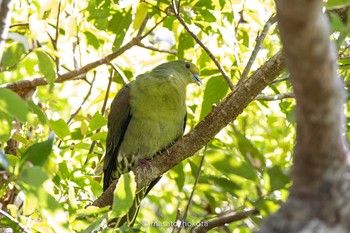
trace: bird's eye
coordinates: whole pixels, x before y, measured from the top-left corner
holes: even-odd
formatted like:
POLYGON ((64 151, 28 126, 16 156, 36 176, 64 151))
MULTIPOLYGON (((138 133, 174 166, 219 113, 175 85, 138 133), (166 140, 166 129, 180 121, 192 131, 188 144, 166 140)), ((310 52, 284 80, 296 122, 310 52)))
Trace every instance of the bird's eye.
POLYGON ((188 70, 190 68, 190 64, 186 63, 185 66, 188 70))

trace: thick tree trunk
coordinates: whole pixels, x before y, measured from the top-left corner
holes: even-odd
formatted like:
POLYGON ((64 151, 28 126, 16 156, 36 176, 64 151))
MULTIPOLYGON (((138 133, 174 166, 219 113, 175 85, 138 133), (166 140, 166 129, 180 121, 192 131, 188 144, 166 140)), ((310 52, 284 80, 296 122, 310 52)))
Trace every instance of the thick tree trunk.
POLYGON ((290 196, 287 201, 278 212, 267 220, 261 227, 260 232, 284 232, 350 232, 350 224, 348 220, 350 212, 350 179, 347 144, 344 131, 345 125, 344 109, 345 91, 341 79, 337 77, 336 51, 329 38, 330 32, 328 19, 322 11, 322 0, 276 0, 278 22, 287 66, 290 72, 297 103, 297 139, 294 153, 293 180, 290 196))

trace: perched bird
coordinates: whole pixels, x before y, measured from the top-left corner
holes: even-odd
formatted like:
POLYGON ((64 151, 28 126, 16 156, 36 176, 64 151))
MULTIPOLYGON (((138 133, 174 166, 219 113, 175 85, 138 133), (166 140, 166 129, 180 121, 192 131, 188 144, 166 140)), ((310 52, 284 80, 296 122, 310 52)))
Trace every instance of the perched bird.
MULTIPOLYGON (((193 63, 186 61, 179 60, 164 63, 156 67, 152 70, 144 74, 139 75, 136 79, 125 86, 120 90, 112 103, 108 119, 108 131, 106 149, 103 168, 104 174, 104 182, 103 187, 105 191, 113 181, 117 181, 122 173, 127 173, 136 165, 140 162, 150 159, 157 153, 182 136, 184 131, 186 118, 186 85, 193 82, 200 86, 202 82, 199 77, 199 69, 193 63)), ((114 220, 112 226, 133 225, 137 215, 141 201, 158 181, 160 177, 153 181, 148 187, 138 191, 134 200, 133 205, 125 216, 114 220)))

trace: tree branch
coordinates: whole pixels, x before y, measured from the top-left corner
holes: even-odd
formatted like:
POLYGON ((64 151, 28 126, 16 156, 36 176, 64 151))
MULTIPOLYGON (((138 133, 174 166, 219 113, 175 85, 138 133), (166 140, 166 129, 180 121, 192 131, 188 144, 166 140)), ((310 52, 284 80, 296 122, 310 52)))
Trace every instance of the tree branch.
POLYGON ((288 98, 295 98, 295 97, 294 93, 290 92, 286 92, 288 93, 283 93, 272 96, 263 95, 261 94, 257 96, 256 96, 255 100, 259 100, 270 101, 280 100, 288 98))
POLYGON ((175 16, 183 26, 185 29, 192 37, 203 49, 205 51, 215 64, 223 76, 231 90, 235 89, 234 88, 234 86, 230 78, 219 62, 216 58, 212 53, 203 43, 189 28, 186 23, 182 18, 179 13, 180 13, 179 10, 176 5, 175 0, 172 0, 172 6, 175 13, 175 16))
POLYGON ((258 53, 261 48, 261 45, 265 38, 267 34, 270 27, 277 21, 277 17, 274 15, 272 15, 265 24, 261 33, 256 40, 256 44, 247 63, 239 80, 237 84, 238 85, 243 81, 245 80, 249 73, 258 53))
POLYGON ((0 3, 0 62, 2 59, 3 51, 6 40, 9 27, 12 4, 12 0, 1 0, 0 3))
POLYGON ((261 227, 260 233, 275 233, 294 232, 298 233, 315 232, 350 232, 350 225, 348 219, 350 212, 349 206, 350 200, 349 168, 348 147, 346 140, 344 111, 343 106, 345 98, 344 86, 341 79, 337 77, 337 56, 334 45, 329 40, 330 30, 328 19, 323 10, 323 2, 319 0, 276 0, 278 22, 286 61, 297 102, 296 108, 297 128, 296 145, 294 151, 294 161, 292 177, 293 183, 289 197, 286 202, 276 214, 267 219, 261 227))
POLYGON ((240 212, 236 212, 232 211, 223 214, 214 219, 204 222, 207 224, 203 224, 191 230, 192 233, 203 233, 207 232, 211 229, 212 229, 216 227, 223 226, 226 224, 234 222, 254 216, 259 214, 259 210, 255 209, 251 209, 253 210, 247 210, 240 212))
MULTIPOLYGON (((66 81, 71 80, 81 75, 85 75, 90 70, 102 65, 107 64, 112 60, 121 55, 126 51, 132 47, 139 44, 140 38, 136 37, 130 41, 115 52, 110 54, 103 58, 94 62, 88 64, 76 70, 71 71, 64 74, 56 78, 55 83, 61 83, 66 81)), ((8 83, 5 87, 12 90, 16 92, 22 89, 26 88, 30 88, 39 86, 48 85, 48 83, 45 78, 41 77, 42 78, 38 78, 31 80, 21 80, 17 82, 9 83, 8 83)))
POLYGON ((178 54, 177 53, 177 51, 175 50, 166 50, 157 48, 153 46, 149 46, 144 44, 140 41, 141 42, 137 45, 140 47, 154 51, 164 53, 168 53, 174 55, 178 54))
MULTIPOLYGON (((280 51, 278 52, 261 67, 252 74, 250 78, 246 80, 232 92, 216 107, 189 133, 180 139, 165 152, 149 161, 149 167, 144 171, 142 166, 138 166, 133 169, 135 175, 138 188, 139 189, 149 184, 152 180, 166 172, 183 160, 193 155, 210 141, 219 131, 236 118, 257 95, 273 80, 281 73, 284 67, 284 60, 280 51)), ((113 198, 113 192, 115 188, 115 182, 92 204, 99 207, 111 205, 113 198)))

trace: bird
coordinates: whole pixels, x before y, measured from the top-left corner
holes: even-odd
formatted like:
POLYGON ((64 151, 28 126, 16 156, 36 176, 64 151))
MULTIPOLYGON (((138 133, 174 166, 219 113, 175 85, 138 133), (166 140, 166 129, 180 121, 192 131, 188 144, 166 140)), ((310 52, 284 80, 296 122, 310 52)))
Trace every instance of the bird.
MULTIPOLYGON (((188 61, 182 60, 177 60, 163 63, 157 66, 150 71, 140 75, 120 89, 111 104, 107 127, 108 129, 106 144, 106 149, 103 167, 104 176, 103 181, 103 190, 105 191, 111 184, 119 179, 122 174, 130 172, 133 168, 143 161, 149 160, 155 155, 172 144, 183 135, 185 128, 187 116, 186 105, 186 88, 189 83, 194 83, 201 87, 202 82, 199 76, 200 70, 196 65, 188 61)), ((159 180, 160 176, 151 182, 147 187, 137 191, 133 204, 126 215, 112 220, 108 224, 109 227, 119 227, 126 224, 127 226, 132 227, 136 219, 140 206, 141 201, 149 192, 159 180)))

